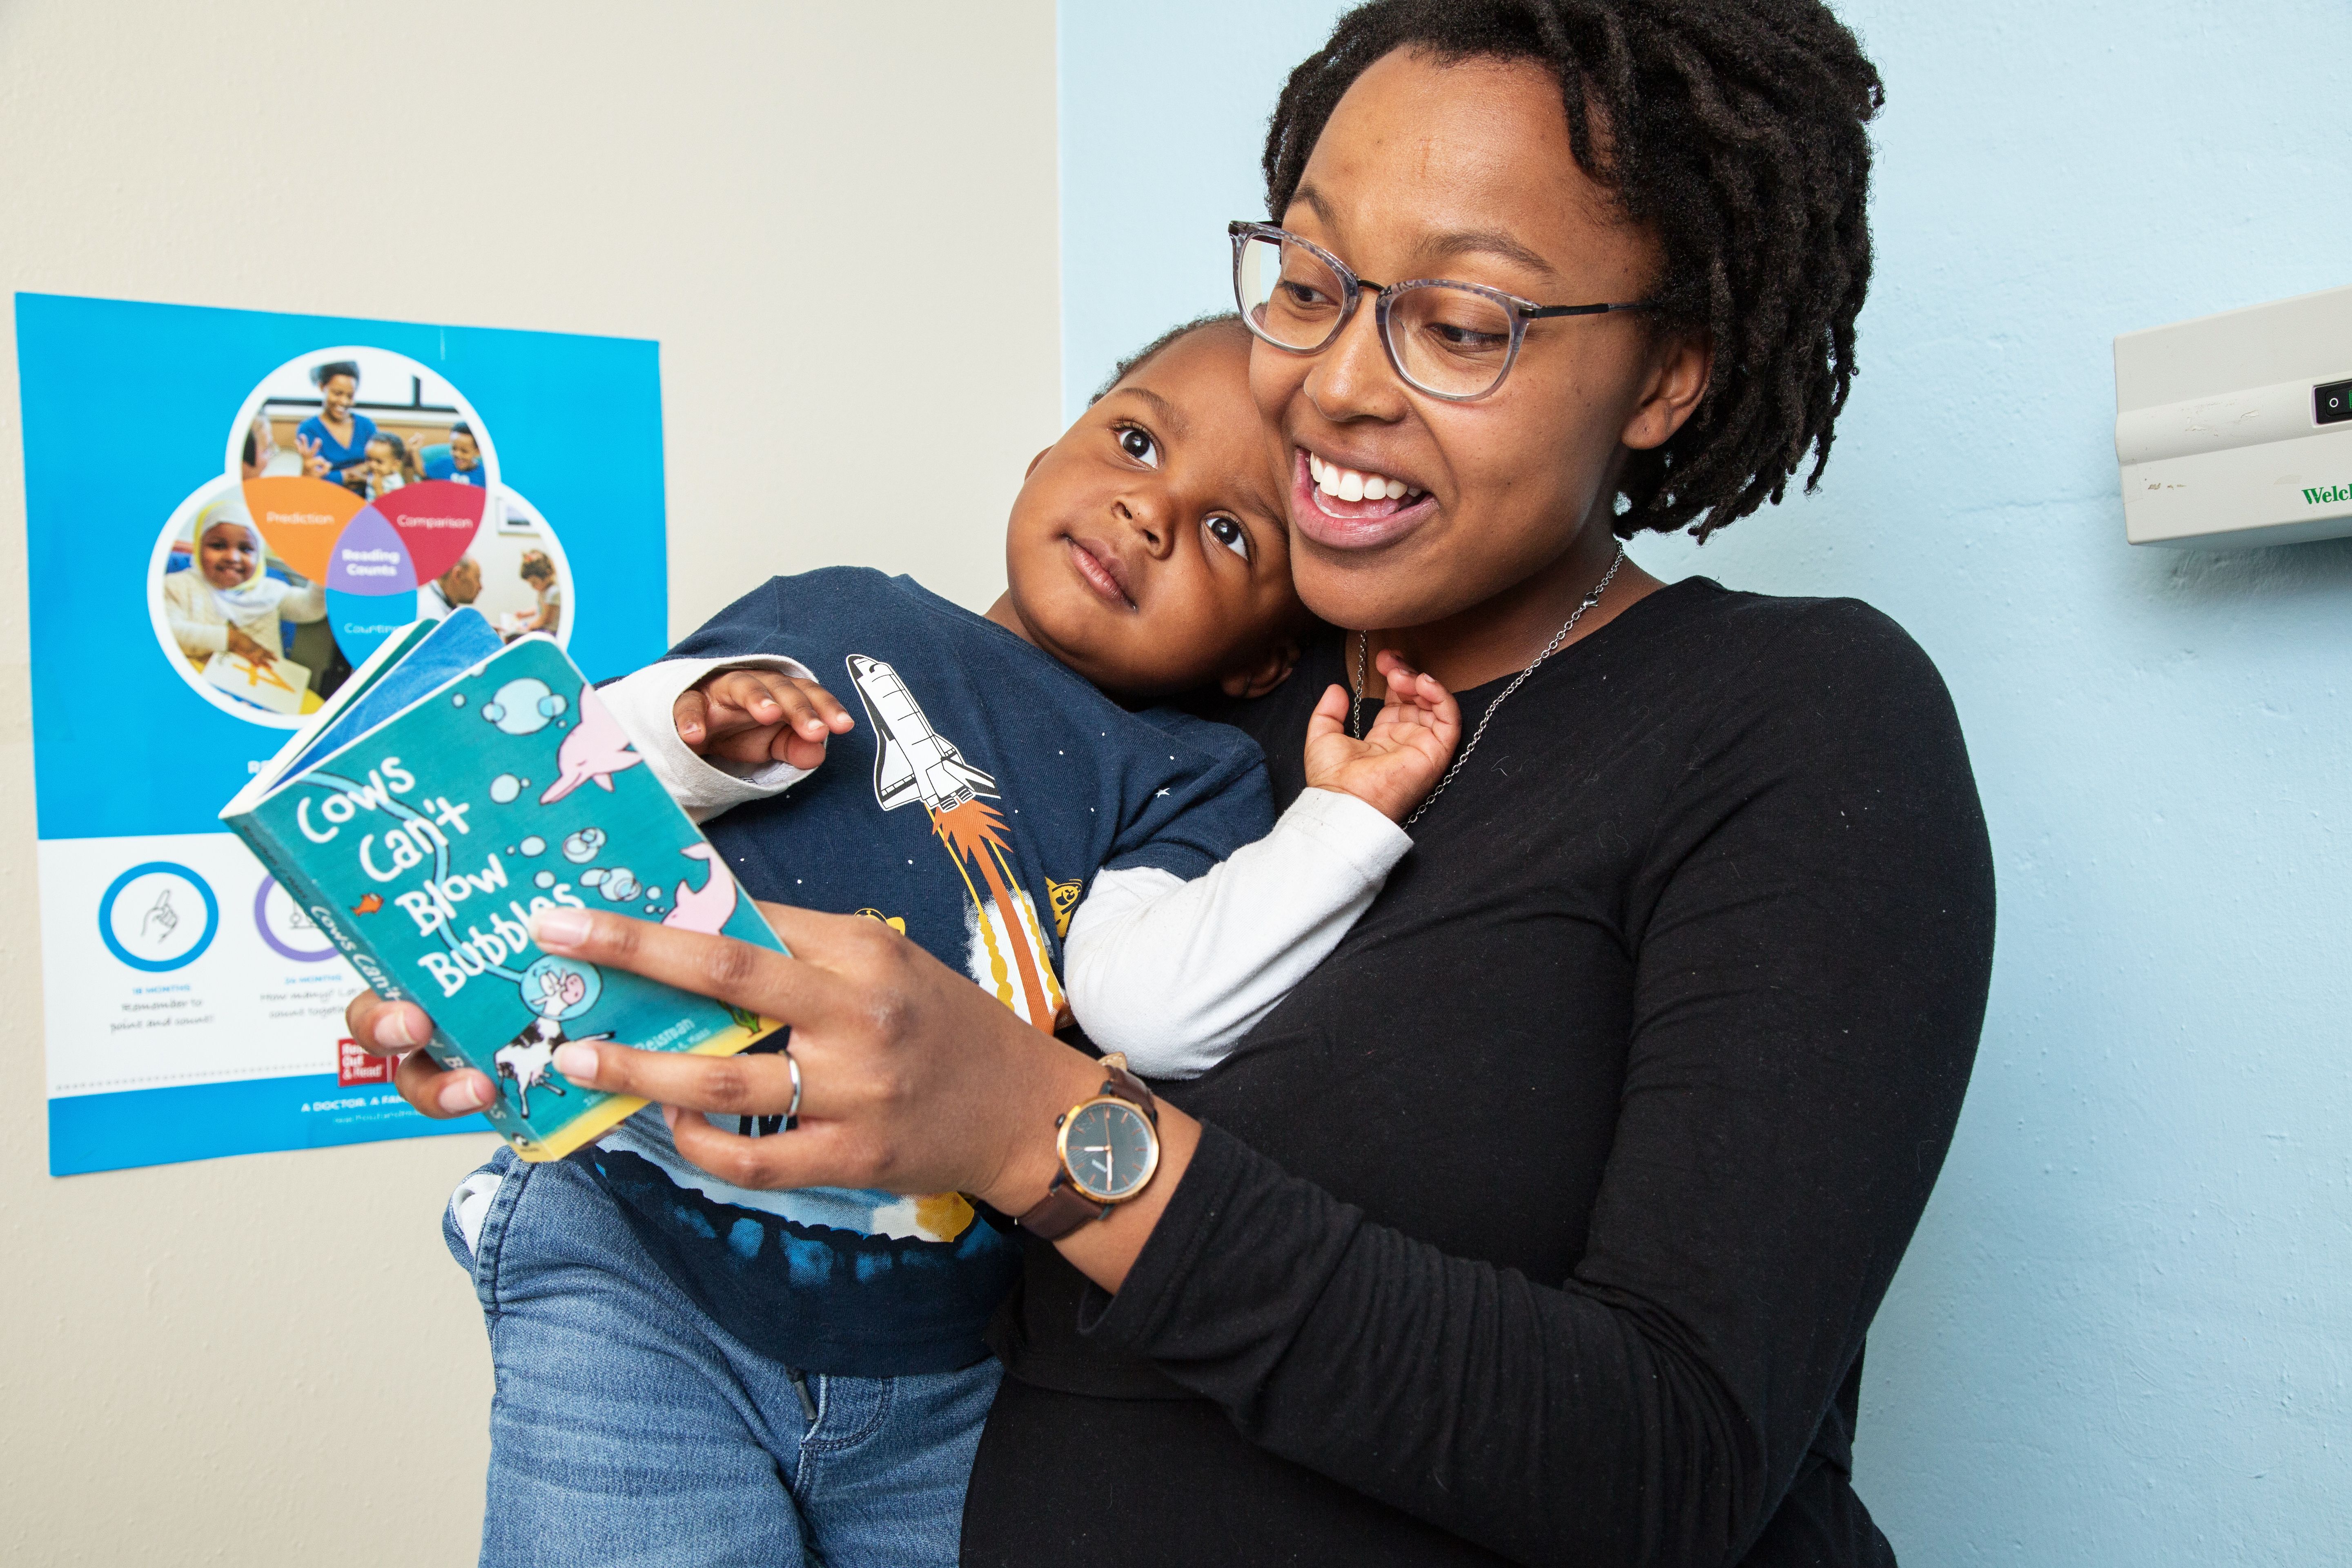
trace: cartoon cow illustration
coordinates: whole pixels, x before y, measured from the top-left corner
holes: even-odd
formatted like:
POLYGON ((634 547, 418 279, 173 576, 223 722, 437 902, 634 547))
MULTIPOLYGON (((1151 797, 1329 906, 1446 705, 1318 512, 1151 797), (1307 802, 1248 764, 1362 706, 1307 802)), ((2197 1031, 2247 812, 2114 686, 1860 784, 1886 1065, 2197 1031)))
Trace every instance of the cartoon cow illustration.
POLYGON ((556 1014, 579 1004, 587 994, 587 981, 576 972, 546 973, 538 975, 543 995, 533 1006, 543 1014, 493 1054, 497 1076, 515 1083, 520 1114, 530 1117, 528 1095, 534 1087, 564 1098, 568 1091, 551 1078, 553 1052, 563 1043, 593 1043, 614 1037, 610 1031, 580 1037, 576 1042, 567 1037, 556 1014))

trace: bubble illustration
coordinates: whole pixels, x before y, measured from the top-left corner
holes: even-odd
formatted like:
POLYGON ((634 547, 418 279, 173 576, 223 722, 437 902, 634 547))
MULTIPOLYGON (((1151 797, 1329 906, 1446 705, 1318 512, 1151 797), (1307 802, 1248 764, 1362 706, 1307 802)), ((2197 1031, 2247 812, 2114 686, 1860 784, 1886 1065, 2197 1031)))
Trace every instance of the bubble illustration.
POLYGON ((663 890, 657 884, 646 887, 643 890, 646 897, 652 901, 647 907, 650 908, 661 901, 665 896, 663 890))
POLYGON ((562 700, 555 698, 545 683, 534 678, 521 678, 503 684, 482 709, 482 716, 508 735, 523 736, 540 731, 562 708, 562 700))
POLYGON ((462 693, 454 694, 452 700, 455 707, 461 708, 467 706, 467 697, 462 693))
POLYGON ((639 885, 633 873, 624 867, 609 870, 603 879, 600 890, 606 899, 614 901, 625 901, 635 897, 639 890, 639 885))
POLYGON ((520 853, 526 857, 535 857, 544 852, 547 842, 541 837, 534 835, 523 837, 519 847, 520 853))
POLYGON ((534 876, 534 885, 542 889, 552 887, 556 879, 552 871, 541 870, 534 876))
POLYGON ((551 694, 540 699, 536 706, 538 713, 544 719, 552 719, 562 716, 568 709, 568 700, 560 694, 551 694))
POLYGON ((581 875, 581 880, 583 886, 593 887, 600 886, 605 879, 608 872, 603 868, 593 868, 581 875))
POLYGON ((520 795, 521 782, 514 775, 502 773, 492 781, 489 787, 490 797, 497 804, 511 804, 520 795))
POLYGON ((519 988, 524 1004, 541 1017, 561 1021, 577 1018, 593 1008, 601 994, 601 975, 594 967, 578 961, 547 954, 531 963, 523 973, 519 988))
POLYGON ((567 837, 562 843, 562 853, 567 859, 577 864, 583 864, 592 859, 605 841, 605 834, 600 829, 588 826, 567 837))

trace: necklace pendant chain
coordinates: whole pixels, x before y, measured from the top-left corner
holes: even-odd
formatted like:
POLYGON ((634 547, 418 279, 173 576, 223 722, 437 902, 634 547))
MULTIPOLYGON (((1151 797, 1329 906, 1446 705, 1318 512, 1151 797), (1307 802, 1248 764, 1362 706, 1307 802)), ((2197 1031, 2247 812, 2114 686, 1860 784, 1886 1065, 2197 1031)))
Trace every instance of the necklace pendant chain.
MULTIPOLYGON (((1436 801, 1475 752, 1499 708, 1542 664, 1559 649, 1583 616, 1600 602, 1625 561, 1625 549, 1622 542, 1609 568, 1542 649, 1489 703, 1475 730, 1437 784, 1402 825, 1409 830, 1436 801)), ((1349 731, 1356 739, 1363 738, 1359 710, 1367 688, 1368 631, 1357 633, 1356 669, 1349 707, 1349 731)))

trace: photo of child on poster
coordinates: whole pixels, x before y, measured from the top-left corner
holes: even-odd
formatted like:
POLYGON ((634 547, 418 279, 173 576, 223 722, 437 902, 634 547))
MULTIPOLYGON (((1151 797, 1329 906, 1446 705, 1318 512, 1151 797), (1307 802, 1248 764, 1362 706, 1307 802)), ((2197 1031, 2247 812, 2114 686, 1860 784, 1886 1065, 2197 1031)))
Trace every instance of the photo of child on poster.
POLYGON ((223 473, 189 496, 167 521, 152 552, 148 585, 151 616, 162 649, 184 679, 209 703, 257 724, 289 728, 320 705, 381 642, 419 617, 438 618, 462 604, 480 608, 509 640, 540 630, 566 641, 572 622, 568 569, 551 528, 522 496, 500 486, 493 437, 460 391, 424 364, 383 349, 347 346, 319 349, 281 364, 252 389, 232 422, 223 473))

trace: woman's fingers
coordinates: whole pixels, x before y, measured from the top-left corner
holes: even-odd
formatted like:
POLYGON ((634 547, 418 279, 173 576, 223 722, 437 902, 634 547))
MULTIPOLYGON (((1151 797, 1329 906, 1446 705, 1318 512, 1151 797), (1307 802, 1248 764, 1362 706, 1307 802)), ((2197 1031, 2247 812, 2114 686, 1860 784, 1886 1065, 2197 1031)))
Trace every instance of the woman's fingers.
POLYGON ((676 1148, 687 1161, 738 1186, 752 1190, 781 1190, 815 1185, 879 1185, 887 1176, 867 1154, 867 1142, 842 1123, 805 1122, 788 1132, 753 1138, 726 1131, 710 1124, 701 1114, 664 1107, 676 1148))
POLYGON ((498 1098, 496 1087, 486 1075, 473 1068, 446 1069, 434 1061, 428 1053, 420 1049, 403 1058, 394 1068, 394 1086, 413 1107, 427 1116, 444 1119, 483 1110, 498 1098))
POLYGON ((537 910, 532 919, 532 936, 544 951, 623 969, 793 1024, 818 1023, 831 1017, 840 1008, 841 982, 805 962, 728 938, 681 930, 628 917, 558 906, 537 910))
POLYGON ((402 1055, 421 1046, 431 1037, 430 1019, 413 1003, 387 1001, 372 992, 362 992, 346 1005, 346 1027, 349 1037, 370 1055, 402 1055))
MULTIPOLYGON (((569 1080, 611 1093, 629 1095, 667 1105, 734 1115, 782 1115, 791 1108, 793 1065, 782 1052, 711 1056, 641 1050, 621 1045, 567 1043, 554 1052, 554 1067, 569 1080)), ((802 1113, 811 1114, 812 1097, 803 1096, 802 1113)))
POLYGON ((420 1047, 432 1037, 429 1018, 413 1003, 386 1001, 372 993, 362 993, 346 1006, 346 1026, 350 1038, 370 1054, 403 1057, 394 1070, 394 1084, 404 1100, 424 1114, 443 1119, 482 1110, 497 1098, 497 1089, 485 1074, 470 1068, 453 1071, 442 1068, 420 1047))

